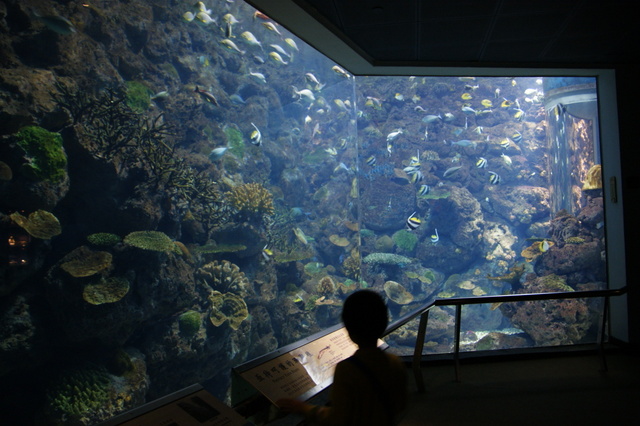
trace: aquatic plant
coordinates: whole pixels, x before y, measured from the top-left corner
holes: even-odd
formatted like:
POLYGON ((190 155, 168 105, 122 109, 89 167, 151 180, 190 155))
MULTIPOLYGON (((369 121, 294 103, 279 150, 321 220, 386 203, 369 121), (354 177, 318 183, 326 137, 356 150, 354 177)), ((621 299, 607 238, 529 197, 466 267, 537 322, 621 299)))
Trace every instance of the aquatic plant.
POLYGON ((23 165, 22 169, 25 175, 35 180, 47 180, 53 182, 58 182, 66 176, 67 157, 64 150, 62 136, 58 133, 50 132, 38 126, 28 126, 23 128, 15 135, 17 144, 25 153, 29 162, 23 165))
POLYGON ((95 233, 87 236, 87 241, 92 244, 98 246, 103 246, 107 247, 115 245, 122 241, 121 237, 115 234, 109 233, 95 233))
POLYGON ((363 259, 363 263, 378 265, 389 265, 400 266, 408 264, 412 262, 410 258, 403 256, 395 254, 389 253, 372 253, 368 255, 363 259))
POLYGON ((233 187, 230 191, 225 194, 228 204, 238 212, 256 215, 271 215, 274 213, 273 198, 271 194, 262 184, 256 183, 248 183, 233 187))
POLYGON ((212 324, 217 327, 221 326, 226 321, 233 330, 237 330, 243 321, 248 318, 249 315, 248 308, 244 300, 239 295, 232 293, 227 293, 223 294, 217 291, 213 291, 209 297, 209 300, 212 306, 209 318, 212 324))
POLYGON ((407 253, 412 252, 415 248, 418 242, 418 238, 415 233, 403 229, 394 233, 392 237, 394 243, 399 250, 407 253))
POLYGON ((130 285, 129 281, 123 277, 111 277, 107 278, 101 277, 100 279, 86 285, 83 290, 83 299, 89 303, 95 305, 99 305, 107 303, 112 303, 120 301, 129 291, 130 285))
POLYGON ((109 400, 109 390, 111 379, 104 367, 87 363, 79 367, 62 370, 46 391, 46 410, 52 418, 65 419, 65 424, 85 424, 80 420, 100 410, 109 400))
POLYGON ((182 334, 187 337, 191 337, 195 335, 200 329, 202 320, 201 316, 199 312, 193 310, 189 310, 181 314, 178 319, 178 323, 179 329, 182 334))
POLYGON ((49 239, 62 233, 61 226, 57 218, 51 213, 44 210, 37 210, 31 213, 26 218, 17 212, 12 213, 10 216, 14 223, 26 230, 32 237, 43 239, 49 239))
POLYGON ((112 256, 109 252, 101 251, 94 251, 85 246, 81 246, 66 255, 62 260, 60 267, 72 276, 75 277, 86 277, 94 275, 110 267, 112 263, 112 256))
POLYGON ((136 247, 141 249, 169 253, 182 254, 180 249, 169 236, 159 231, 136 231, 125 236, 124 241, 125 244, 136 247))
POLYGON ((227 293, 232 292, 240 295, 244 297, 249 293, 251 285, 248 279, 238 266, 226 260, 214 261, 203 266, 197 270, 195 276, 204 282, 213 289, 218 291, 227 293))

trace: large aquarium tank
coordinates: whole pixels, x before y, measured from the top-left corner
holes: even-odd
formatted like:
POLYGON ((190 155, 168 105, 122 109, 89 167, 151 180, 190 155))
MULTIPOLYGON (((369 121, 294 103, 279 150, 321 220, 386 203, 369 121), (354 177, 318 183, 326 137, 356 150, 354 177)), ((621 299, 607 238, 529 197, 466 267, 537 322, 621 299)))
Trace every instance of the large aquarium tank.
MULTIPOLYGON (((437 299, 519 293, 607 289, 607 260, 596 77, 559 76, 355 76, 241 0, 28 1, 7 0, 0 7, 2 50, 0 85, 0 379, 2 424, 93 424, 198 382, 220 399, 228 402, 231 368, 338 324, 343 300, 353 291, 369 287, 386 297, 392 322, 437 299)), ((567 300, 475 305, 463 307, 461 344, 464 351, 562 346, 596 342, 603 307, 601 300, 567 300)), ((431 311, 424 354, 449 353, 453 350, 454 310, 443 307, 431 311)), ((418 325, 412 322, 384 338, 396 354, 412 354, 418 325)))

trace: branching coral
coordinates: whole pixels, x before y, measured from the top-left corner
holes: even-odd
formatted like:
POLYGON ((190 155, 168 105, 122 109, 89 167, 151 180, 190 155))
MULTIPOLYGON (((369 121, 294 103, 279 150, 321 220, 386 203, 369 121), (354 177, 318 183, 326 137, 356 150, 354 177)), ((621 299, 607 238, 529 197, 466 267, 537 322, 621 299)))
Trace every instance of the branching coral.
POLYGON ((353 249, 348 257, 346 257, 342 264, 342 268, 343 272, 346 276, 355 280, 359 280, 360 275, 361 271, 361 260, 360 253, 357 247, 353 249))
POLYGON ((244 213, 262 215, 272 215, 274 212, 273 199, 272 195, 262 184, 256 183, 240 184, 225 194, 229 205, 239 212, 244 213))

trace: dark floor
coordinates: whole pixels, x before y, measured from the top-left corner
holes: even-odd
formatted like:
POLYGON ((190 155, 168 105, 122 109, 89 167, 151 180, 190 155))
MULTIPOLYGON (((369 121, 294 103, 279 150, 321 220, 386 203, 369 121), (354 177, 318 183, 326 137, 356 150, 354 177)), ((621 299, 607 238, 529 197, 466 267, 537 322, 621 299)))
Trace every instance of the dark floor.
POLYGON ((425 363, 422 370, 426 388, 426 393, 418 393, 413 375, 410 376, 410 396, 409 407, 400 422, 400 426, 419 425, 439 426, 444 425, 534 425, 538 426, 559 425, 636 425, 640 416, 640 355, 616 349, 606 353, 607 371, 602 373, 600 359, 595 352, 569 354, 522 359, 518 358, 483 360, 462 360, 460 366, 460 382, 456 381, 453 361, 425 363))

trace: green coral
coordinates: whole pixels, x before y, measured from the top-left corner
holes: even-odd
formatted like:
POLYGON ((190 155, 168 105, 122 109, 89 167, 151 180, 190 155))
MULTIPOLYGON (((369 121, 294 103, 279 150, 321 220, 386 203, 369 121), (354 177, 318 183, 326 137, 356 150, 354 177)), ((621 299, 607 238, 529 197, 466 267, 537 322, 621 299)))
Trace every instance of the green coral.
POLYGON ((66 419, 67 424, 82 424, 81 419, 89 416, 102 408, 109 400, 109 386, 112 380, 104 367, 86 364, 80 367, 64 370, 51 385, 47 391, 47 410, 52 417, 66 419))
POLYGON ((117 244, 122 241, 121 237, 115 234, 109 233, 95 233, 87 236, 87 241, 93 245, 109 247, 117 244))
POLYGON ((90 283, 85 286, 83 290, 83 299, 87 302, 93 305, 99 305, 107 303, 114 303, 120 301, 128 292, 130 288, 130 283, 125 277, 112 277, 106 278, 102 277, 98 280, 90 283))
POLYGON ((413 261, 409 258, 404 256, 390 253, 372 253, 368 255, 363 259, 363 263, 378 265, 387 265, 402 266, 410 263, 413 261))
POLYGON ((60 182, 66 175, 67 157, 64 150, 62 136, 58 133, 50 132, 38 126, 28 126, 21 129, 16 135, 17 143, 24 151, 29 160, 29 162, 23 166, 24 173, 29 177, 35 180, 47 180, 53 182, 60 182))
POLYGON ((176 254, 182 254, 182 253, 178 246, 164 233, 157 231, 136 231, 127 235, 124 239, 125 244, 133 246, 141 249, 162 252, 172 252, 176 254))
POLYGON ((398 249, 403 252, 412 252, 415 248, 418 242, 418 237, 413 233, 407 230, 403 229, 393 234, 392 239, 398 249))
POLYGON ((200 329, 202 320, 200 314, 196 311, 190 310, 185 312, 180 315, 178 321, 179 329, 182 334, 187 337, 191 337, 195 335, 200 329))
POLYGON ((151 91, 142 83, 135 81, 128 81, 126 84, 126 104, 134 111, 138 113, 144 112, 150 107, 151 99, 151 91))

